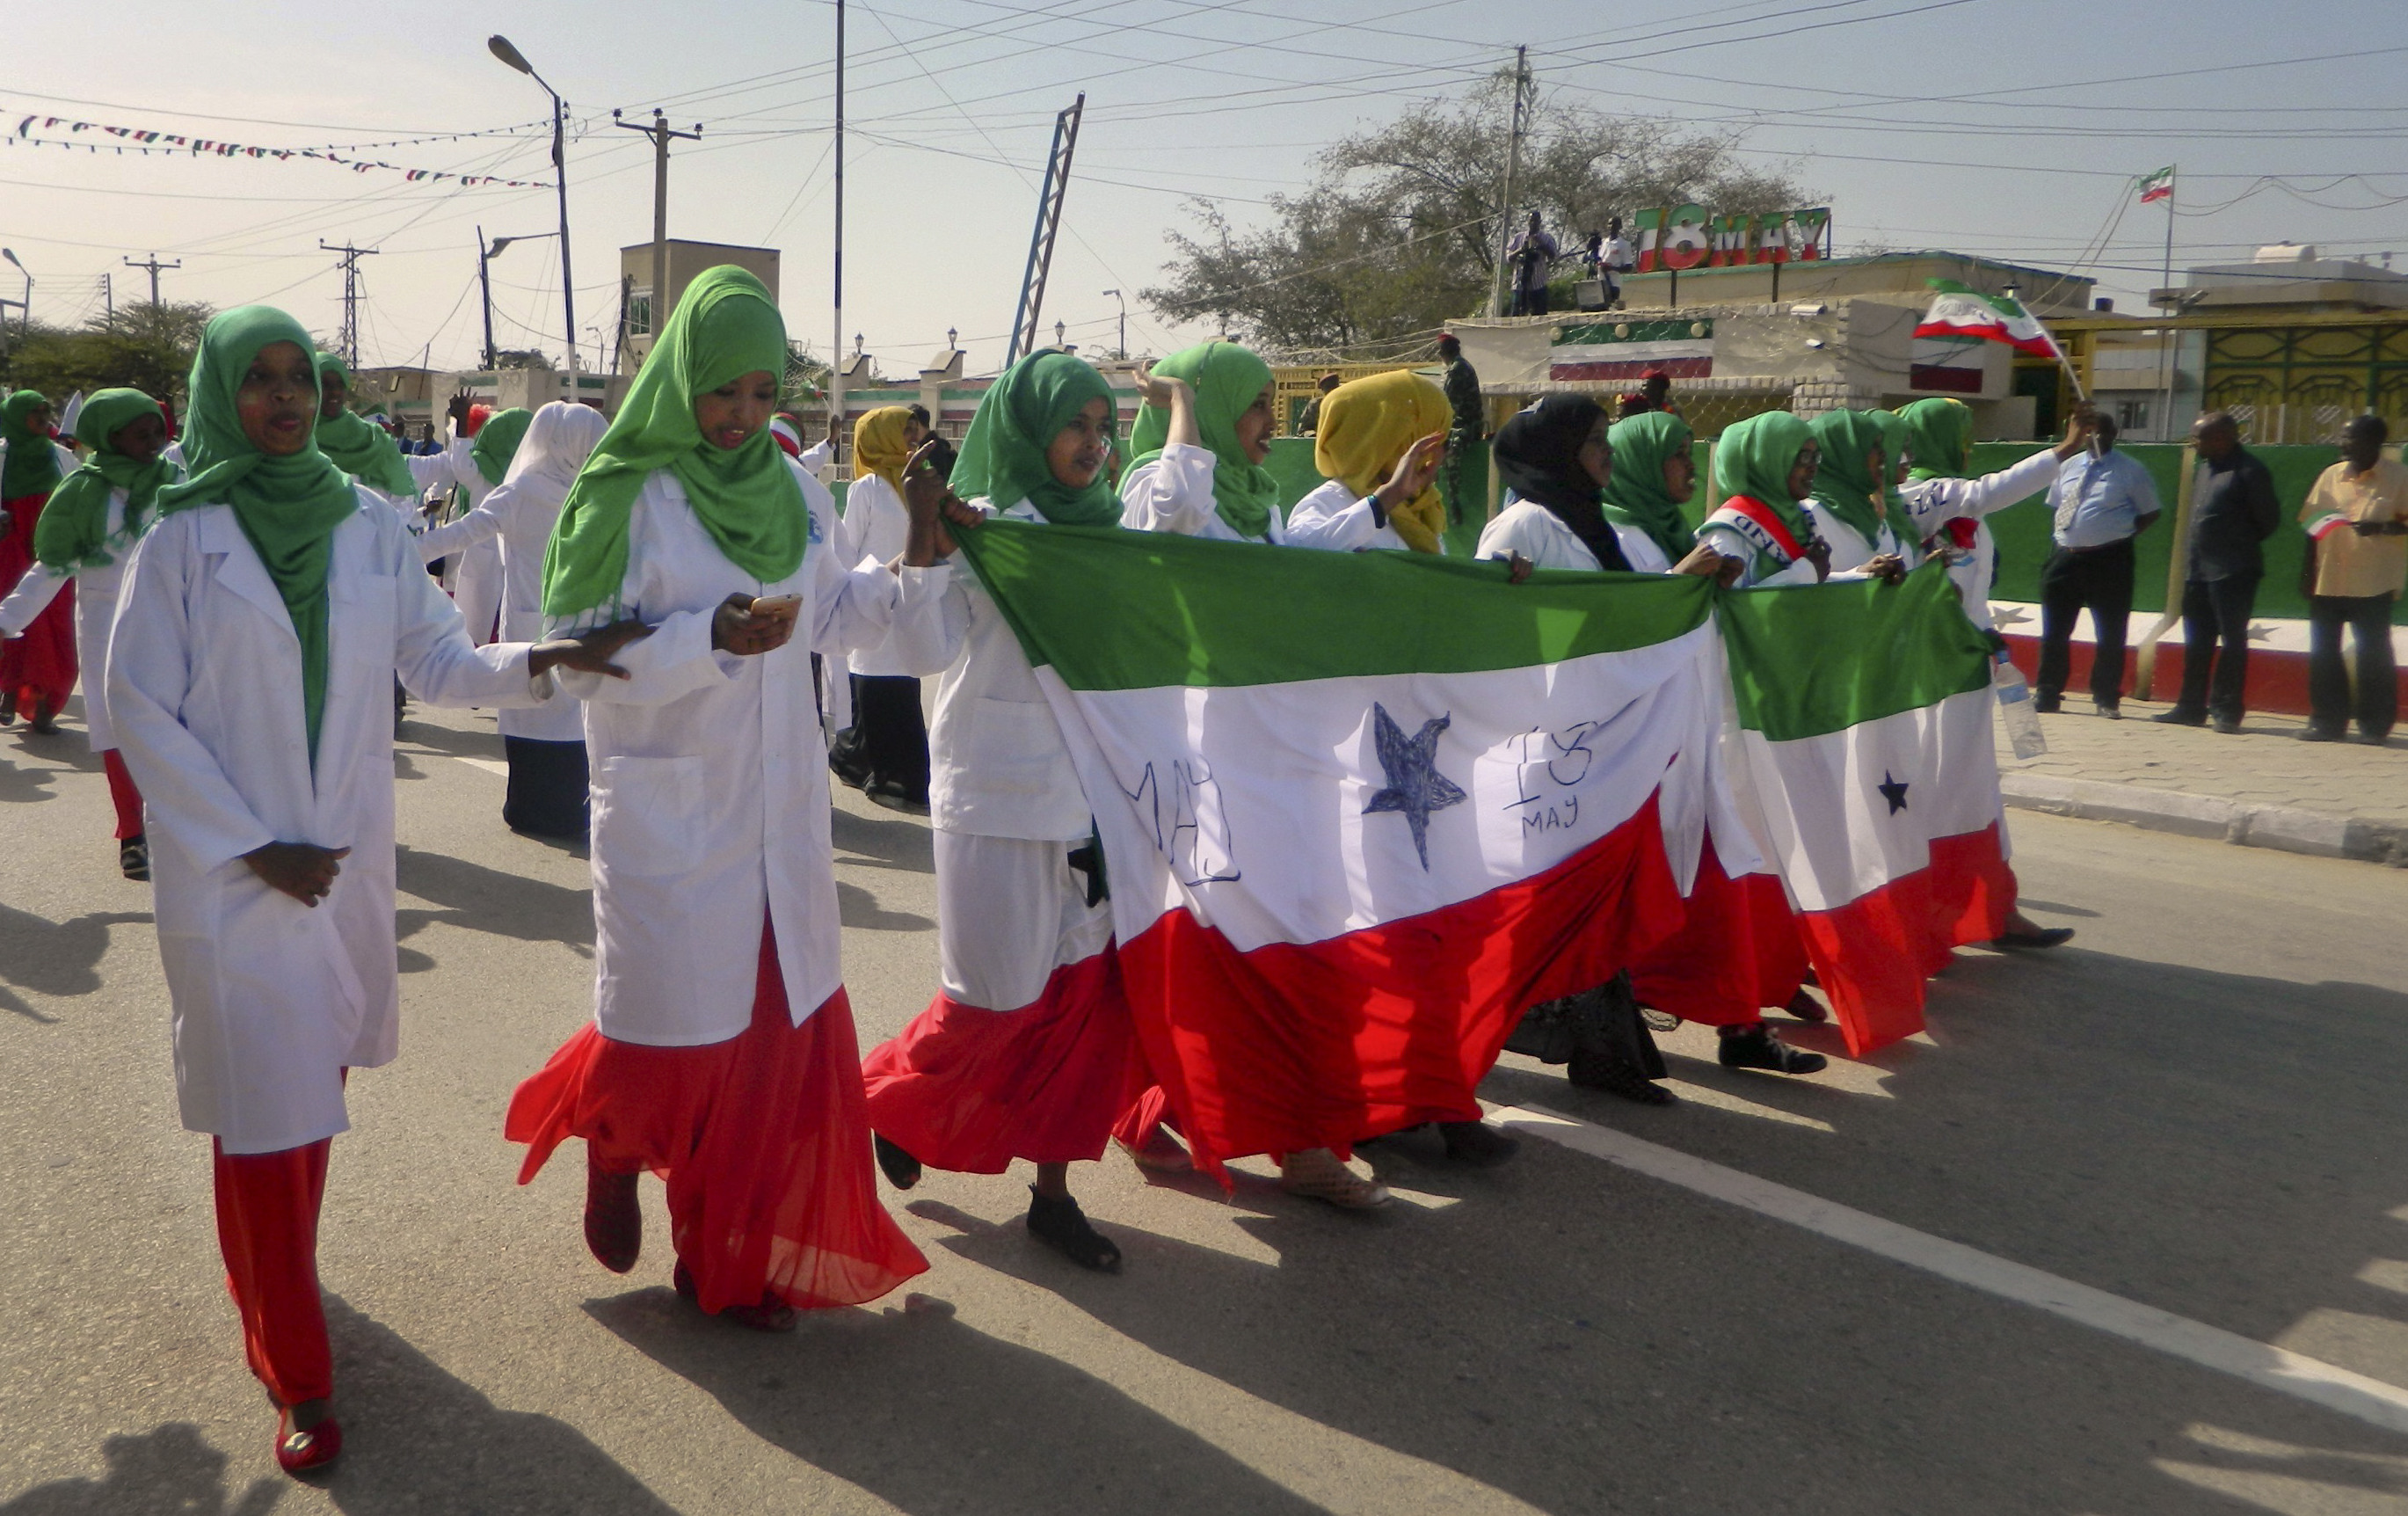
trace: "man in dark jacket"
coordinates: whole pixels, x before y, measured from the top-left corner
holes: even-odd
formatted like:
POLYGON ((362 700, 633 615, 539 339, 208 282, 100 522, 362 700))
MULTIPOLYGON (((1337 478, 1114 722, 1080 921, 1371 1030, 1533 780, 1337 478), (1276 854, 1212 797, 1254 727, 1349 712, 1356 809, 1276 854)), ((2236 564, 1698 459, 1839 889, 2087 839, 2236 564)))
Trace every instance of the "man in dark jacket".
MULTIPOLYGON (((1447 487, 1440 491, 1447 507, 1450 527, 1465 520, 1466 503, 1485 497, 1484 482, 1477 479, 1471 451, 1473 445, 1486 439, 1485 405, 1477 373, 1463 356, 1459 340, 1451 333, 1441 333, 1437 341, 1437 352, 1444 366, 1441 385, 1453 416, 1446 440, 1444 472, 1447 487)), ((1478 519, 1484 519, 1486 513, 1484 503, 1478 519)))
POLYGON ((2202 468, 2196 484, 2183 606, 2186 632, 2183 686, 2177 704, 2156 718, 2161 722, 2197 726, 2212 721, 2216 731, 2229 733, 2241 730, 2247 657, 2247 628, 2263 567, 2262 542, 2279 527, 2281 513, 2269 469, 2240 445, 2238 426, 2229 413, 2218 411, 2202 415, 2194 426, 2194 443, 2202 468))

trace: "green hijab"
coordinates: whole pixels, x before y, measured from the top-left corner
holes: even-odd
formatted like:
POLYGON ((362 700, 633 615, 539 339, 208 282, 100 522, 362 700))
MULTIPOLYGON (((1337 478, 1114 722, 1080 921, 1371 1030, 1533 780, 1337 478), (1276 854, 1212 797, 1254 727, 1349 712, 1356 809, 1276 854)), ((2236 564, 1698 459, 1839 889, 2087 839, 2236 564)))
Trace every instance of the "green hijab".
POLYGON ((1952 398, 1935 397, 1914 402, 1899 411, 1907 430, 1907 447, 1914 460, 1909 476, 1912 481, 1964 477, 1971 427, 1971 411, 1962 402, 1952 398))
POLYGON ((1727 496, 1747 496, 1768 506, 1802 545, 1813 534, 1801 508, 1788 494, 1787 480, 1800 451, 1815 440, 1808 423, 1789 411, 1768 411, 1734 424, 1719 436, 1714 458, 1718 480, 1727 496))
MULTIPOLYGON (((380 427, 348 409, 331 420, 321 418, 315 429, 316 446, 340 469, 375 489, 406 499, 416 498, 420 489, 391 437, 380 427)), ((329 376, 339 379, 349 389, 350 372, 338 354, 320 352, 316 357, 322 393, 329 376)))
POLYGON ((1887 436, 1876 411, 1861 410, 1833 410, 1815 416, 1809 426, 1820 448, 1821 459, 1812 497, 1817 506, 1851 528, 1870 546, 1878 543, 1882 523, 1882 507, 1876 502, 1884 493, 1884 484, 1868 470, 1865 460, 1870 451, 1879 446, 1889 456, 1887 436))
MULTIPOLYGON (((1236 437, 1235 423, 1274 382, 1269 366, 1251 350, 1234 343, 1214 341, 1194 346, 1168 357, 1154 368, 1154 374, 1186 381, 1195 391, 1197 422, 1201 443, 1216 456, 1213 489, 1216 511, 1223 522, 1244 538, 1262 539, 1267 535, 1278 494, 1277 481, 1268 469, 1247 458, 1236 437)), ((1130 430, 1131 472, 1158 458, 1167 441, 1169 413, 1150 404, 1140 408, 1130 430)))
POLYGON ((1005 371, 983 397, 963 440, 951 483, 963 498, 986 498, 998 509, 1009 509, 1025 498, 1048 523, 1069 526, 1114 526, 1120 521, 1121 506, 1104 469, 1084 489, 1073 489, 1057 482, 1046 459, 1046 449, 1065 426, 1094 398, 1113 402, 1110 385, 1095 368, 1065 352, 1047 349, 1028 355, 1005 371))
MULTIPOLYGON (((533 412, 525 408, 511 408, 490 415, 479 430, 471 447, 471 456, 489 486, 502 484, 510 464, 532 422, 533 412)), ((782 368, 773 364, 767 371, 781 374, 782 368)), ((782 348, 782 325, 780 339, 782 348)))
POLYGON ((36 559, 62 572, 113 563, 113 551, 137 540, 149 520, 158 490, 174 477, 174 467, 161 455, 142 464, 112 450, 109 440, 118 431, 145 415, 163 416, 158 402, 135 388, 113 388, 97 391, 86 400, 77 421, 77 438, 92 450, 91 456, 56 487, 36 524, 34 543, 36 559), (126 491, 127 500, 121 530, 112 536, 107 529, 108 502, 113 489, 126 491))
MULTIPOLYGON (((206 326, 188 381, 188 415, 183 440, 188 478, 157 492, 161 516, 216 502, 228 505, 283 599, 301 652, 305 720, 313 765, 323 711, 328 664, 328 580, 333 535, 340 525, 359 511, 359 498, 350 479, 310 441, 294 455, 275 458, 258 451, 241 430, 236 396, 254 359, 265 346, 290 341, 306 354, 314 352, 308 333, 293 316, 264 305, 222 310, 206 326)), ((310 412, 313 424, 319 393, 313 371, 310 412)))
POLYGON ((1664 484, 1664 465, 1669 457, 1690 449, 1694 436, 1688 422, 1670 411, 1650 411, 1615 421, 1607 433, 1613 460, 1603 498, 1603 513, 1609 520, 1641 530, 1665 555, 1668 562, 1679 562, 1694 546, 1693 531, 1684 513, 1684 501, 1673 498, 1664 484))
POLYGON ((1882 430, 1885 457, 1885 471, 1882 483, 1885 506, 1890 520, 1894 525, 1909 519, 1897 485, 1899 461, 1910 455, 1911 447, 1908 424, 1896 411, 1885 409, 1870 411, 1882 430))
POLYGON ((28 389, 15 392, 0 401, 0 440, 7 443, 5 465, 0 465, 0 500, 47 494, 59 482, 60 472, 51 438, 33 430, 27 424, 32 412, 49 402, 39 391, 28 389))
MULTIPOLYGON (((766 425, 732 451, 706 441, 694 416, 694 399, 752 372, 783 375, 787 354, 785 327, 774 301, 757 277, 730 265, 708 269, 687 286, 612 422, 567 492, 545 556, 543 610, 548 616, 574 616, 617 599, 626 574, 633 505, 648 475, 666 468, 676 477, 699 522, 726 558, 765 585, 790 577, 802 563, 810 529, 809 509, 790 466, 766 425)), ((507 411, 485 423, 478 444, 510 414, 507 411)))

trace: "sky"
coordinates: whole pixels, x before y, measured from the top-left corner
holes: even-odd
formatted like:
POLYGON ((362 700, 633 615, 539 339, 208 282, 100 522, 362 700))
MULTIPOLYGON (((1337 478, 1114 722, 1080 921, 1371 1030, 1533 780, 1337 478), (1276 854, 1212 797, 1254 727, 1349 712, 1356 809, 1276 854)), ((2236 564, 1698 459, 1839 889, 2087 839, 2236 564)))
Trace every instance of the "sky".
MULTIPOLYGON (((552 190, 461 186, 317 161, 115 153, 119 137, 66 130, 72 121, 549 183, 549 97, 485 49, 499 31, 568 99, 570 245, 580 328, 615 324, 619 247, 651 238, 652 163, 647 137, 611 125, 611 109, 703 133, 673 150, 670 235, 780 249, 788 330, 824 354, 858 333, 883 372, 910 375, 957 329, 973 373, 999 366, 1018 295, 1054 115, 1083 90, 1087 108, 1042 322, 1089 348, 1115 346, 1122 290, 1132 351, 1164 353, 1208 333, 1159 322, 1135 294, 1157 282, 1188 198, 1212 198, 1240 225, 1265 217, 1264 195, 1303 189, 1320 147, 1427 99, 1456 99, 1527 43, 1540 86, 1565 100, 1737 132, 1750 162, 1784 166, 1832 212, 1839 251, 1937 247, 2090 274, 2127 310, 2158 282, 2168 219, 2134 202, 2133 177, 2178 164, 2174 265, 2245 259, 2258 244, 2290 238, 2352 256, 2408 252, 2408 51, 2394 0, 2307 0, 2276 8, 2225 0, 1717 0, 1646 10, 1558 0, 847 0, 846 304, 840 335, 831 307, 834 0, 331 7, 266 0, 221 7, 117 0, 106 46, 76 7, 20 7, 0 68, 0 239, 34 276, 34 316, 64 324, 100 311, 105 273, 121 303, 144 297, 149 277, 122 260, 161 257, 165 298, 280 305, 329 337, 340 322, 340 262, 320 241, 378 249, 361 261, 363 363, 472 368, 480 352, 475 236, 526 236, 557 226, 552 190)), ((543 239, 512 246, 493 262, 497 344, 563 352, 558 244, 543 239)), ((19 296, 18 269, 0 266, 0 296, 19 296)))

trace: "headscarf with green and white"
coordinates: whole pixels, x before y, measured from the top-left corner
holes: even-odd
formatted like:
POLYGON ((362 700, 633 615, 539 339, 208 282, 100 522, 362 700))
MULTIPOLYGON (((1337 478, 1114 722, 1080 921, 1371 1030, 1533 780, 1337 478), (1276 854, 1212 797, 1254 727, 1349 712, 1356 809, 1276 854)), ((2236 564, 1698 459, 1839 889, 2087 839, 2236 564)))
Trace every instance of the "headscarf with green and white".
POLYGON ((236 397, 256 356, 272 343, 291 343, 311 363, 309 417, 314 429, 319 395, 309 333, 289 314, 264 305, 221 311, 205 329, 188 381, 188 412, 183 442, 188 477, 158 490, 160 515, 210 504, 226 503, 271 577, 286 608, 301 651, 305 722, 313 764, 323 710, 328 664, 329 575, 332 540, 337 529, 361 507, 350 478, 309 440, 295 454, 274 457, 260 452, 243 433, 236 397))
POLYGON ((49 402, 41 392, 26 389, 9 394, 0 404, 0 440, 7 443, 5 464, 0 464, 0 499, 14 499, 45 494, 56 485, 61 476, 52 439, 33 429, 28 423, 33 412, 49 402))
MULTIPOLYGON (((532 422, 533 413, 529 409, 513 407, 490 415, 474 438, 469 454, 488 485, 498 485, 507 475, 510 464, 532 422)), ((771 368, 771 373, 781 372, 781 368, 771 368)))
MULTIPOLYGON (((417 497, 420 488, 389 433, 347 408, 333 419, 321 418, 315 429, 316 444, 338 468, 372 488, 406 500, 417 497)), ((341 381, 348 391, 351 373, 338 354, 321 352, 316 356, 322 396, 329 376, 341 381)))
POLYGON ((1883 522, 1884 482, 1867 469, 1868 455, 1877 447, 1885 453, 1885 473, 1889 451, 1879 412, 1861 410, 1833 410, 1815 416, 1809 426, 1820 448, 1820 462, 1812 497, 1818 508, 1849 527, 1870 547, 1878 544, 1883 522))
POLYGON ((1900 461, 1911 455, 1910 426, 1897 411, 1885 409, 1870 412, 1882 428, 1885 463, 1882 484, 1885 509, 1892 523, 1903 523, 1909 518, 1898 486, 1900 461))
POLYGON ((1613 461, 1603 497, 1603 513, 1609 520, 1641 530, 1664 554, 1668 562, 1679 562, 1694 546, 1692 529, 1684 513, 1684 501, 1673 498, 1664 482, 1664 465, 1669 458, 1690 449, 1695 435, 1687 421, 1670 411, 1649 411, 1616 420, 1607 432, 1613 461))
MULTIPOLYGON (((1213 487, 1215 509, 1222 521, 1241 537, 1257 540, 1266 537, 1279 493, 1276 478, 1248 457, 1236 438, 1235 423, 1274 382, 1268 364, 1250 350, 1234 342, 1211 341, 1190 347, 1161 361, 1152 371, 1158 376, 1184 380, 1195 392, 1195 411, 1200 442, 1216 457, 1213 487)), ((1158 458, 1168 440, 1168 411, 1149 404, 1140 409, 1130 432, 1131 472, 1158 458)))
POLYGON ((1008 510, 1025 499, 1050 524, 1071 526, 1111 526, 1119 524, 1122 507, 1103 469, 1085 487, 1073 489, 1054 479, 1046 452, 1058 434, 1096 398, 1113 405, 1111 389, 1099 371, 1077 357, 1057 349, 1031 354, 1006 370, 984 395, 963 440, 951 483, 963 498, 986 498, 998 509, 1008 510))
POLYGON ((158 402, 136 388, 113 388, 97 391, 83 403, 75 432, 92 455, 54 489, 36 527, 34 545, 37 560, 63 573, 115 562, 115 553, 136 541, 150 523, 158 491, 175 478, 174 465, 158 455, 140 463, 112 449, 111 439, 122 429, 147 415, 164 419, 158 402), (127 498, 121 527, 112 534, 107 527, 108 503, 113 490, 124 489, 127 498))
POLYGON ((766 585, 789 578, 800 566, 809 541, 810 512, 793 470, 766 425, 735 449, 723 449, 704 439, 693 410, 695 398, 757 370, 782 377, 787 354, 784 325, 774 301, 757 277, 731 265, 709 269, 688 285, 614 419, 570 487, 548 547, 544 567, 543 609, 548 617, 572 617, 618 601, 628 566, 633 505, 649 474, 666 468, 679 482, 698 522, 728 560, 766 585))
POLYGON ((1909 475, 1910 481, 1964 477, 1971 431, 1972 412, 1963 402, 1952 398, 1933 397, 1911 403, 1898 412, 1907 427, 1907 446, 1914 461, 1909 475))
POLYGON ((1718 481, 1728 496, 1745 496, 1765 504, 1801 544, 1813 535, 1801 509, 1789 493, 1787 481, 1801 450, 1815 441, 1808 423, 1789 411, 1778 411, 1752 416, 1727 428, 1718 439, 1714 458, 1718 481))

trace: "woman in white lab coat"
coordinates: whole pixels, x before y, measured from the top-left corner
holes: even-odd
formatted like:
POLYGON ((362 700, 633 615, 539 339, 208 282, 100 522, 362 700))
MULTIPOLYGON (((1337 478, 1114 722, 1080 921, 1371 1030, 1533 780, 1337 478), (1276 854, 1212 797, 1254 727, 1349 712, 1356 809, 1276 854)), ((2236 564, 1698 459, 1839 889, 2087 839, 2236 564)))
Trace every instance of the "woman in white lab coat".
POLYGON ((1268 364, 1240 344, 1215 340, 1184 349, 1140 374, 1142 401, 1129 436, 1133 458, 1121 482, 1122 524, 1133 529, 1165 531, 1216 540, 1283 543, 1287 539, 1278 507, 1278 481, 1262 466, 1269 452, 1275 386, 1268 364))
POLYGON ((351 484, 310 441, 320 399, 308 331, 280 310, 251 306, 220 313, 207 326, 191 375, 186 482, 159 491, 160 518, 136 544, 124 576, 108 657, 108 708, 127 764, 147 801, 158 936, 173 1010, 175 1071, 184 1126, 212 1134, 219 1234, 252 1368, 280 1408, 277 1458, 293 1471, 331 1462, 341 1446, 313 1253, 330 1137, 348 1128, 343 1088, 350 1069, 390 1062, 398 1049, 391 680, 397 674, 421 699, 447 705, 533 703, 546 697, 554 666, 609 669, 610 652, 642 628, 616 627, 580 642, 471 648, 393 511, 351 484))
POLYGON ((1734 583, 1739 588, 1819 583, 1828 575, 1828 549, 1816 536, 1800 502, 1811 493, 1821 454, 1806 421, 1783 410, 1749 417, 1727 428, 1718 440, 1714 460, 1720 484, 1729 491, 1724 504, 1711 512, 1695 534, 1698 541, 1742 564, 1734 583))
MULTIPOLYGON (((531 641, 542 635, 542 568, 552 531, 576 475, 609 425, 598 409, 555 400, 535 412, 503 481, 467 515, 423 533, 418 540, 421 556, 429 562, 485 542, 499 545, 503 586, 501 641, 531 641)), ((497 716, 509 771, 502 816, 512 830, 542 837, 581 842, 588 830, 588 772, 581 704, 564 696, 533 710, 502 709, 497 716)))
POLYGON ((158 402, 136 389, 97 391, 86 400, 77 419, 77 434, 93 454, 54 489, 36 527, 35 560, 0 605, 0 638, 18 638, 71 582, 75 587, 76 643, 82 677, 87 744, 101 756, 115 809, 120 868, 126 878, 140 881, 150 878, 141 797, 118 750, 107 699, 107 648, 126 556, 154 515, 157 492, 181 473, 160 455, 167 440, 165 419, 158 402))
POLYGON ((1841 409, 1819 413, 1809 424, 1819 448, 1819 466, 1806 509, 1816 534, 1828 547, 1828 566, 1835 577, 1863 572, 1881 577, 1888 566, 1880 559, 1895 560, 1902 570, 1917 560, 1912 541, 1902 542, 1887 511, 1888 477, 1893 454, 1884 411, 1841 409))
POLYGON ((570 1136, 587 1143, 586 1244, 606 1268, 625 1273, 641 1251, 637 1177, 646 1169, 666 1177, 677 1288, 706 1310, 764 1331, 791 1329, 796 1310, 873 1300, 927 1265, 877 1200, 853 1021, 842 984, 827 772, 808 657, 871 644, 933 615, 945 570, 938 568, 937 491, 924 491, 899 566, 846 562, 831 542, 825 493, 776 448, 767 429, 786 357, 784 325, 764 286, 746 271, 721 266, 689 285, 617 415, 568 493, 545 562, 544 612, 556 627, 637 616, 655 629, 622 658, 630 679, 564 681, 583 701, 593 780, 592 858, 597 936, 597 1013, 511 1099, 505 1134, 529 1146, 523 1183, 570 1136))
POLYGON ((1443 391, 1426 376, 1408 370, 1396 370, 1340 384, 1325 398, 1315 437, 1315 466, 1327 481, 1300 498, 1287 513, 1283 538, 1288 545, 1340 551, 1376 549, 1442 553, 1447 512, 1435 485, 1451 415, 1443 391))
MULTIPOLYGON (((847 735, 832 751, 833 771, 878 804, 924 811, 928 800, 929 768, 928 740, 918 675, 899 650, 882 644, 856 650, 832 671, 831 678, 847 680, 847 735)), ((853 425, 853 476, 846 495, 841 531, 851 555, 887 561, 903 550, 909 528, 903 492, 904 469, 925 436, 909 407, 881 407, 866 413, 853 425)))

